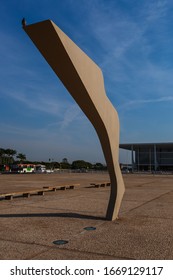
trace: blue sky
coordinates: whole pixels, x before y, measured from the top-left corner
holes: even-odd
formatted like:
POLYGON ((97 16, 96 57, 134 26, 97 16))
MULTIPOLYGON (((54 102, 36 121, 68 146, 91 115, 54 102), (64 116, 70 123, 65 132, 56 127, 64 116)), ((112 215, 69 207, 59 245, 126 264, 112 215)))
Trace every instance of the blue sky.
MULTIPOLYGON (((99 65, 103 72, 106 91, 109 98, 118 112, 120 120, 120 143, 143 142, 173 142, 173 131, 172 127, 173 117, 173 0, 167 0, 51 0, 10 0, 1 0, 0 17, 0 134, 0 147, 7 148, 13 148, 20 152, 25 153, 28 160, 46 160, 50 158, 59 161, 66 157, 70 162, 77 159, 82 159, 92 162, 105 162, 97 135, 90 123, 27 36, 21 26, 21 21, 24 16, 28 24, 48 19, 52 20, 99 65)), ((124 160, 127 155, 121 153, 120 161, 124 160)))

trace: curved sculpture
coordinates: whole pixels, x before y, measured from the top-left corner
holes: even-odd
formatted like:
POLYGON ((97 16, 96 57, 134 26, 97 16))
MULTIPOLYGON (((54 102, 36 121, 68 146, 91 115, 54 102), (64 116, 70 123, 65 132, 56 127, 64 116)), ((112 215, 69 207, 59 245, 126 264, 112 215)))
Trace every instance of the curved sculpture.
POLYGON ((113 220, 117 218, 119 210, 125 189, 119 165, 119 121, 117 113, 113 106, 107 97, 105 91, 102 71, 75 43, 50 20, 46 20, 41 22, 29 25, 23 25, 24 29, 43 56, 67 89, 80 107, 91 122, 95 129, 99 138, 103 151, 107 165, 110 177, 111 185, 110 197, 107 209, 106 218, 109 220, 113 220))

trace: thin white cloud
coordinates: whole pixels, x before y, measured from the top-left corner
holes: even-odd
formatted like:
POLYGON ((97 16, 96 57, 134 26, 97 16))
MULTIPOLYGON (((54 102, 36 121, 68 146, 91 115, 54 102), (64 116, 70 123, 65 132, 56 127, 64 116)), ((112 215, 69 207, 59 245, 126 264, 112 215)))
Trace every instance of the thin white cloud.
POLYGON ((50 114, 51 115, 57 115, 57 116, 61 115, 62 111, 63 111, 65 106, 67 106, 67 104, 64 104, 64 102, 58 100, 54 98, 54 99, 46 93, 45 95, 44 91, 44 89, 42 93, 33 92, 24 94, 24 93, 19 91, 15 92, 8 92, 6 95, 15 100, 22 103, 27 107, 33 110, 38 111, 39 111, 50 114))
POLYGON ((166 14, 168 9, 168 1, 164 0, 152 0, 148 2, 147 2, 145 6, 146 10, 145 8, 146 15, 146 19, 151 22, 151 21, 155 21, 161 18, 165 17, 166 14))
MULTIPOLYGON (((67 128, 74 123, 82 118, 83 118, 83 114, 81 110, 77 104, 73 102, 71 102, 67 100, 63 100, 45 92, 44 93, 44 88, 41 93, 40 90, 36 89, 37 88, 32 88, 32 91, 31 89, 32 94, 24 93, 19 91, 15 92, 8 91, 5 96, 8 96, 16 101, 21 103, 21 107, 23 105, 27 108, 33 110, 33 114, 36 113, 41 112, 49 115, 54 117, 57 121, 49 123, 48 125, 49 127, 58 126, 61 131, 67 128)), ((46 119, 46 114, 45 117, 46 119)))
POLYGON ((65 110, 64 114, 63 119, 61 122, 61 129, 63 129, 67 127, 73 122, 78 121, 80 118, 81 120, 82 115, 81 111, 77 104, 72 104, 65 110))
POLYGON ((173 100, 173 96, 164 96, 166 97, 162 97, 153 99, 142 99, 134 100, 130 100, 120 106, 118 106, 118 110, 120 111, 121 109, 121 111, 125 109, 127 110, 131 110, 144 104, 151 103, 157 103, 168 102, 172 102, 173 100))
POLYGON ((91 14, 91 18, 90 23, 93 27, 93 34, 97 39, 100 45, 106 52, 105 58, 111 55, 112 59, 121 59, 125 53, 136 41, 141 39, 141 35, 143 31, 140 28, 137 23, 136 23, 130 18, 126 17, 118 12, 114 10, 111 10, 111 5, 106 11, 104 10, 97 9, 96 14, 91 14))

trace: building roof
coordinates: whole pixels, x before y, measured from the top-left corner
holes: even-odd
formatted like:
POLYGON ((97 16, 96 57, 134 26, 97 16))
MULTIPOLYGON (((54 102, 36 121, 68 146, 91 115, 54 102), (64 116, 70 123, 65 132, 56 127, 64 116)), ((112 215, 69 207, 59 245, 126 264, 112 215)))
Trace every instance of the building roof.
POLYGON ((157 148, 160 148, 173 149, 173 142, 169 142, 165 143, 132 143, 120 144, 119 147, 120 148, 128 150, 132 150, 133 149, 134 151, 140 148, 153 148, 154 144, 157 148))

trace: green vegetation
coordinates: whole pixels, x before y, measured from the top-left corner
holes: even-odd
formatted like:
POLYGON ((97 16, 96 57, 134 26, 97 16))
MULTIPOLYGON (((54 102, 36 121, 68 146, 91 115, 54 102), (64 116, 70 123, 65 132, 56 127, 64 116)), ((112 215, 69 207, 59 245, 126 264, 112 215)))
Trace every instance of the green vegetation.
POLYGON ((26 160, 26 156, 24 154, 20 153, 15 157, 19 159, 20 163, 24 162, 26 160))
POLYGON ((10 149, 6 149, 0 148, 0 164, 13 164, 14 162, 14 156, 18 153, 14 150, 10 149))
POLYGON ((89 162, 87 162, 83 160, 76 160, 71 163, 69 163, 67 158, 63 158, 61 162, 58 162, 50 159, 46 162, 41 161, 29 161, 26 159, 26 155, 22 153, 17 153, 17 151, 12 149, 8 149, 0 148, 0 166, 1 171, 3 169, 3 165, 12 165, 22 163, 34 164, 38 164, 45 165, 47 170, 48 169, 65 169, 86 170, 107 170, 107 167, 101 163, 97 163, 93 164, 89 162))
POLYGON ((92 169, 92 164, 88 162, 86 162, 83 160, 75 160, 77 161, 73 161, 71 167, 73 169, 92 169))

